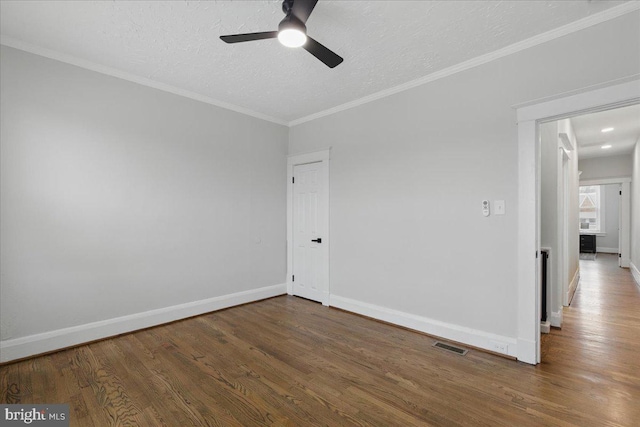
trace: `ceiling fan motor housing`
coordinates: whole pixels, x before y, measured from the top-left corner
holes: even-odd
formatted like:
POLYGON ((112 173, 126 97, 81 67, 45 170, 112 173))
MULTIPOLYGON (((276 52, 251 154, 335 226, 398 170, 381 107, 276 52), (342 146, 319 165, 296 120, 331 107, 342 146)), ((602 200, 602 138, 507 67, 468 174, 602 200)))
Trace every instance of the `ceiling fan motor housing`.
POLYGON ((303 23, 294 15, 290 13, 281 21, 278 27, 278 32, 288 29, 292 29, 297 30, 301 32, 306 35, 307 32, 305 24, 303 23))

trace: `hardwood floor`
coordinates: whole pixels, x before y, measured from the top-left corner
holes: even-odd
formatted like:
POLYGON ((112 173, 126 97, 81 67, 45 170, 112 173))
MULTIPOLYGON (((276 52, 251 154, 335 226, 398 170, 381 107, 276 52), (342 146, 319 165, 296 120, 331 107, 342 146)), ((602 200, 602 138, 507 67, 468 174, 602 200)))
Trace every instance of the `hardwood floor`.
POLYGON ((0 367, 1 403, 70 403, 72 426, 304 426, 308 425, 405 426, 541 426, 638 426, 640 421, 640 292, 627 270, 617 268, 613 257, 599 255, 597 261, 581 261, 582 279, 571 308, 566 309, 564 329, 554 331, 543 339, 543 362, 535 367, 472 349, 463 357, 433 347, 433 338, 297 298, 284 296, 233 308, 0 367))

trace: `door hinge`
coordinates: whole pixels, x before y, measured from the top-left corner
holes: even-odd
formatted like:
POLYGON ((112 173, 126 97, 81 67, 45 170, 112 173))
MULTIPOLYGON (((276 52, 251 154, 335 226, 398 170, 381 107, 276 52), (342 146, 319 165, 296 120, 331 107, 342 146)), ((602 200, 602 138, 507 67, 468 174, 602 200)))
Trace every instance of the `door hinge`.
POLYGON ((618 254, 619 258, 621 258, 621 253, 618 254))
POLYGON ((622 195, 622 191, 620 189, 619 194, 620 195, 622 195))
POLYGON ((292 183, 295 183, 295 177, 292 177, 292 183))
POLYGON ((538 257, 538 251, 536 251, 535 256, 537 260, 538 257))
POLYGON ((295 275, 292 275, 292 282, 296 281, 295 280, 295 275))

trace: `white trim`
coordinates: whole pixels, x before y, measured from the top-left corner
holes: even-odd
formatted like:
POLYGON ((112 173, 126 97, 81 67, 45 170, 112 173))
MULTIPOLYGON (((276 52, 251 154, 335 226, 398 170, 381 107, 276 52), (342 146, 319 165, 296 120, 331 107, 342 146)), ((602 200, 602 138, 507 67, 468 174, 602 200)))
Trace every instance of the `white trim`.
POLYGON ((331 147, 327 148, 329 149, 324 150, 297 154, 289 155, 287 158, 287 162, 289 166, 298 165, 307 163, 311 163, 321 161, 328 161, 330 158, 330 153, 331 147))
POLYGON ((631 255, 631 235, 632 231, 631 216, 632 209, 631 202, 632 195, 631 192, 631 182, 622 182, 620 186, 621 195, 620 196, 619 213, 620 217, 619 230, 619 254, 620 252, 619 263, 619 267, 630 267, 631 255))
POLYGON ((518 122, 535 121, 551 121, 583 114, 590 112, 596 112, 624 106, 633 105, 640 103, 640 79, 636 78, 634 80, 612 86, 605 87, 590 91, 578 93, 564 98, 556 99, 538 104, 522 107, 517 109, 517 118, 518 122))
POLYGON ((597 253, 603 253, 618 254, 618 248, 601 247, 597 247, 596 250, 597 253))
POLYGON ((539 198, 537 194, 540 189, 538 179, 539 159, 540 153, 538 139, 537 125, 535 121, 518 122, 518 136, 519 140, 518 151, 518 251, 517 270, 518 274, 517 327, 518 332, 517 359, 526 363, 535 364, 539 362, 540 313, 541 307, 539 295, 540 291, 539 276, 539 262, 535 255, 539 250, 539 207, 537 203, 539 198))
POLYGON ((172 306, 95 322, 8 340, 0 341, 0 363, 6 362, 57 350, 146 328, 238 305, 252 302, 281 295, 286 293, 286 284, 280 284, 261 288, 172 306))
POLYGON ((632 263, 634 262, 630 262, 630 270, 635 281, 637 286, 640 287, 640 270, 632 263))
POLYGON ((573 298, 578 286, 580 277, 580 271, 578 267, 570 283, 566 293, 564 296, 563 306, 569 306, 573 298))
POLYGON ((288 294, 293 296, 293 283, 292 281, 293 269, 293 185, 292 180, 293 176, 294 166, 299 165, 317 162, 326 162, 326 198, 327 208, 325 224, 322 225, 326 231, 326 237, 322 235, 323 243, 324 256, 327 261, 326 269, 324 273, 327 281, 327 290, 323 297, 322 305, 329 306, 331 284, 330 281, 330 259, 329 255, 330 245, 330 169, 331 147, 327 149, 319 151, 290 155, 287 157, 287 268, 286 285, 288 294))
POLYGON ((347 103, 288 122, 290 127, 346 110, 420 86, 487 63, 501 58, 553 40, 584 29, 616 18, 626 14, 640 9, 640 2, 627 2, 563 26, 480 56, 460 63, 395 87, 387 89, 347 103))
POLYGON ((551 313, 549 317, 551 326, 559 328, 561 328, 563 319, 563 315, 562 306, 559 311, 555 312, 551 312, 551 313))
POLYGON ((539 190, 540 186, 538 177, 540 163, 539 156, 538 123, 560 117, 569 117, 580 112, 595 110, 601 111, 617 105, 630 105, 640 100, 640 80, 633 81, 598 89, 517 109, 518 131, 518 232, 517 236, 518 254, 518 298, 517 302, 518 360, 534 364, 540 361, 540 304, 537 265, 534 255, 539 249, 539 190))
POLYGON ((557 286, 554 293, 555 306, 551 308, 559 310, 558 327, 562 326, 563 295, 569 287, 569 245, 570 235, 569 217, 570 195, 571 191, 569 183, 571 179, 570 174, 572 166, 569 153, 567 149, 573 150, 573 145, 571 139, 575 140, 575 136, 573 126, 570 119, 566 119, 564 123, 565 130, 570 133, 571 137, 566 133, 561 133, 561 140, 563 134, 566 141, 562 141, 563 146, 562 153, 559 160, 558 203, 560 209, 558 213, 558 239, 559 251, 558 253, 557 286))
POLYGON ((559 136, 561 142, 562 148, 569 159, 571 158, 570 154, 574 149, 573 145, 570 140, 567 134, 568 133, 561 132, 560 131, 559 136))
MULTIPOLYGON (((0 36, 0 44, 70 64, 104 74, 119 78, 164 91, 196 100, 274 123, 291 127, 396 94, 455 74, 556 39, 619 17, 635 11, 640 10, 640 2, 629 1, 622 4, 535 36, 494 51, 446 68, 414 80, 329 109, 290 121, 277 118, 233 104, 221 101, 202 95, 109 67, 70 55, 38 46, 4 35, 0 36)), ((616 81, 620 82, 626 79, 637 79, 637 74, 616 81)), ((530 101, 525 105, 542 102, 541 100, 530 101)), ((520 108, 526 106, 522 104, 513 107, 520 108)))
POLYGON ((612 178, 597 178, 585 180, 580 180, 579 183, 580 186, 605 185, 623 183, 631 183, 631 177, 614 177, 612 178))
POLYGON ((543 97, 512 105, 512 109, 519 109, 568 97, 588 92, 637 80, 640 78, 640 73, 636 73, 620 78, 618 78, 579 88, 543 97))
POLYGON ((13 48, 62 62, 110 76, 118 78, 187 98, 267 121, 281 125, 288 126, 288 122, 274 117, 197 93, 193 92, 160 82, 96 63, 70 55, 24 42, 8 36, 2 35, 0 38, 0 44, 13 48))
MULTIPOLYGON (((522 362, 535 365, 535 364, 539 363, 538 346, 537 344, 538 340, 531 340, 524 338, 519 337, 517 340, 517 353, 518 351, 517 359, 522 362), (527 358, 526 359, 526 355, 534 355, 532 359, 527 358)), ((540 321, 537 322, 538 328, 537 326, 538 332, 540 329, 540 321)), ((537 333, 540 334, 540 332, 537 333)))
POLYGON ((432 335, 494 352, 499 352, 493 342, 506 345, 507 349, 506 355, 515 357, 517 353, 517 341, 513 338, 440 321, 384 307, 366 303, 356 300, 335 295, 330 295, 330 306, 401 326, 432 335))
POLYGON ((548 321, 544 321, 546 322, 541 322, 540 329, 541 333, 548 334, 550 333, 551 323, 548 321))

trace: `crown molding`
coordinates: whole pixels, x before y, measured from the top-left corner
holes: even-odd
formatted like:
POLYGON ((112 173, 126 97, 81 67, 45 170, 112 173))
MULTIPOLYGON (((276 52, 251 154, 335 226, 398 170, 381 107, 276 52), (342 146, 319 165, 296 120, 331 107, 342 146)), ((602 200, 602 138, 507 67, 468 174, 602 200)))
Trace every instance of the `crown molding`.
POLYGON ((292 127, 310 121, 346 110, 420 86, 481 65, 495 60, 530 48, 613 19, 632 12, 640 10, 640 1, 633 0, 621 5, 610 8, 601 12, 513 44, 497 50, 460 63, 392 88, 384 90, 350 102, 288 122, 288 126, 292 127))
POLYGON ((287 122, 287 121, 229 103, 221 101, 193 92, 129 73, 53 50, 41 47, 4 35, 0 35, 0 44, 118 78, 212 105, 273 123, 290 127, 343 111, 423 85, 484 64, 590 27, 616 18, 629 13, 640 10, 640 1, 632 0, 621 5, 613 7, 601 12, 530 38, 427 75, 395 87, 384 90, 344 104, 287 122))
POLYGON ((90 61, 49 49, 37 46, 5 35, 0 35, 0 44, 6 46, 86 69, 146 86, 176 95, 188 98, 263 120, 281 125, 288 126, 286 121, 232 104, 217 100, 213 98, 163 83, 147 78, 139 76, 90 61))

